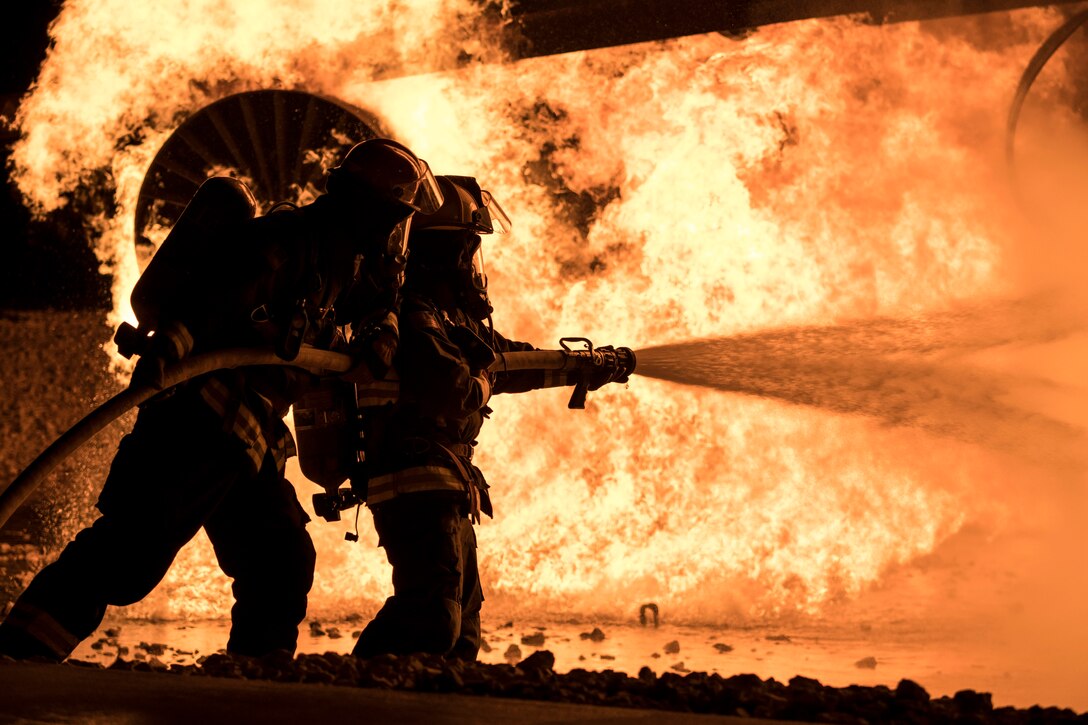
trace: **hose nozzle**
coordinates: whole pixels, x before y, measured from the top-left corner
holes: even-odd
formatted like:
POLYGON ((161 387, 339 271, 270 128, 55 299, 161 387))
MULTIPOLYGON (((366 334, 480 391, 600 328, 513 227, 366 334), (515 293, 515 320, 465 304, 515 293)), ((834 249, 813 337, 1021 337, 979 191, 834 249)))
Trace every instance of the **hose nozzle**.
POLYGON ((560 339, 560 344, 567 358, 567 367, 576 373, 579 378, 567 407, 573 409, 584 409, 588 392, 597 390, 609 383, 626 383, 636 367, 636 358, 632 349, 625 347, 602 346, 595 348, 589 338, 568 337, 560 339), (584 343, 586 349, 572 349, 571 343, 584 343))

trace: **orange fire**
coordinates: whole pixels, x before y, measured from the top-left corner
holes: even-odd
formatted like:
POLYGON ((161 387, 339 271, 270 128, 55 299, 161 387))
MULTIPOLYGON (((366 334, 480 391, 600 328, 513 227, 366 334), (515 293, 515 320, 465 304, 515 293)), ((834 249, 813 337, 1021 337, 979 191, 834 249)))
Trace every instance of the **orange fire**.
MULTIPOLYGON (((1029 285, 1019 274, 1026 229, 1009 191, 1003 165, 1004 115, 1024 63, 1059 18, 1047 9, 983 18, 877 27, 842 18, 766 27, 742 42, 715 35, 426 73, 464 50, 463 34, 450 32, 469 9, 452 0, 370 3, 298 0, 289 14, 267 2, 151 4, 145 9, 120 0, 69 1, 52 30, 55 44, 17 117, 24 136, 14 153, 19 187, 37 209, 51 209, 93 169, 109 168, 117 187, 118 215, 99 220, 98 253, 116 281, 114 323, 129 317, 128 294, 137 274, 132 235, 136 193, 150 159, 185 114, 231 91, 282 86, 332 95, 374 112, 439 173, 474 174, 495 193, 516 223, 512 237, 486 242, 497 329, 548 348, 566 334, 634 348, 780 327, 941 310, 959 302, 1020 296, 1029 285)), ((878 584, 891 568, 917 561, 968 525, 1000 526, 1016 518, 1016 499, 980 494, 980 480, 998 489, 1026 468, 988 450, 858 418, 635 377, 627 389, 601 390, 585 412, 567 411, 562 390, 498 399, 479 446, 479 463, 492 484, 498 517, 479 527, 480 553, 490 606, 626 618, 652 600, 673 620, 718 622, 794 612, 819 613, 878 584)), ((320 554, 314 612, 372 611, 389 590, 387 565, 362 514, 362 545, 341 542, 343 527, 313 523, 320 554)), ((230 594, 203 539, 188 547, 157 594, 131 611, 170 616, 223 615, 230 594)), ((1042 94, 1064 86, 1066 70, 1059 65, 1039 81, 1042 94)), ((295 469, 291 474, 304 502, 314 490, 295 469)), ((467 40, 475 56, 484 55, 490 40, 467 40)))

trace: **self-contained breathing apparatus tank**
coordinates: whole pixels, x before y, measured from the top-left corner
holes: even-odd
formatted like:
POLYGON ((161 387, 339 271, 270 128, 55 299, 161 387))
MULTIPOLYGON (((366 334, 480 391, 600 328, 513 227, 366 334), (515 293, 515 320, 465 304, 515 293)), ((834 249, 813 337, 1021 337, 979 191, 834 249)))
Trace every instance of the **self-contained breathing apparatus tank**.
POLYGON ((324 379, 293 404, 294 428, 300 468, 306 478, 329 491, 335 491, 348 477, 356 461, 357 433, 354 384, 340 379, 324 379))
POLYGON ((222 240, 219 231, 226 227, 251 219, 257 214, 258 204, 248 186, 240 180, 229 177, 212 177, 202 183, 141 275, 131 294, 130 301, 138 323, 136 327, 126 322, 120 325, 114 337, 120 354, 127 358, 145 353, 153 336, 175 320, 179 311, 188 307, 193 297, 202 293, 201 272, 216 256, 216 245, 222 240))
MULTIPOLYGON (((186 309, 202 291, 201 270, 216 259, 216 246, 223 239, 222 231, 255 217, 259 207, 249 187, 240 180, 229 177, 211 177, 201 184, 135 285, 130 299, 139 326, 122 323, 115 336, 119 352, 127 358, 148 353, 154 336, 167 330, 180 311, 186 309)), ((337 379, 325 379, 294 404, 294 418, 302 472, 310 481, 333 490, 348 477, 346 472, 354 461, 354 409, 347 406, 354 396, 353 384, 337 379)))
MULTIPOLYGON (((343 379, 324 379, 293 404, 295 434, 300 467, 306 478, 322 486, 326 492, 313 495, 314 512, 329 521, 340 520, 340 511, 363 503, 363 498, 351 488, 340 488, 340 484, 357 475, 363 459, 362 431, 360 415, 360 407, 369 403, 363 396, 374 388, 400 390, 397 374, 391 367, 399 335, 395 313, 389 312, 383 320, 357 331, 349 346, 355 358, 361 360, 352 374, 353 383, 343 379)), ((346 539, 354 540, 353 535, 347 534, 346 539)))

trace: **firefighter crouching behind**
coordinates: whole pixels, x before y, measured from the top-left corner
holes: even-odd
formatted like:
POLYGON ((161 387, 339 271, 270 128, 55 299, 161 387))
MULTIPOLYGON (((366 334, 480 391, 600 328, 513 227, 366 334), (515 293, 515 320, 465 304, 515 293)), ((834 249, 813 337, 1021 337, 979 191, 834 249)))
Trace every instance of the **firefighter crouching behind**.
MULTIPOLYGON (((204 526, 223 571, 233 579, 234 602, 228 652, 258 656, 277 650, 294 651, 314 573, 315 551, 305 526, 308 520, 283 472, 286 458, 294 453, 294 443, 282 419, 294 399, 316 379, 307 372, 289 367, 257 367, 213 372, 165 392, 142 406, 132 430, 121 442, 98 501, 99 517, 64 549, 59 558, 35 577, 0 627, 0 653, 17 658, 40 656, 61 661, 99 626, 108 605, 128 605, 143 599, 162 579, 180 549, 204 526)), ((414 210, 434 211, 441 201, 427 165, 404 147, 385 139, 374 139, 355 146, 329 175, 326 193, 311 204, 229 224, 213 247, 218 256, 200 261, 210 276, 184 300, 163 300, 161 325, 142 354, 133 379, 154 379, 162 358, 229 347, 275 345, 287 359, 302 341, 331 345, 338 325, 348 319, 364 327, 367 319, 386 314, 380 306, 394 303, 404 263, 404 225, 414 210)))
MULTIPOLYGON (((481 234, 509 230, 509 220, 487 192, 470 177, 439 176, 444 202, 436 214, 415 218, 409 237, 408 267, 400 320, 400 342, 392 376, 358 388, 364 459, 351 485, 372 511, 379 540, 392 566, 393 594, 363 631, 352 653, 363 658, 385 653, 429 652, 474 661, 480 646, 480 612, 483 594, 477 568, 474 524, 481 513, 493 515, 486 481, 470 459, 492 394, 579 383, 563 375, 530 370, 489 375, 486 371, 498 352, 534 350, 531 344, 508 340, 490 327, 491 311, 482 264, 481 234)), ((625 382, 630 371, 607 370, 586 381, 593 390, 610 381, 625 382)))

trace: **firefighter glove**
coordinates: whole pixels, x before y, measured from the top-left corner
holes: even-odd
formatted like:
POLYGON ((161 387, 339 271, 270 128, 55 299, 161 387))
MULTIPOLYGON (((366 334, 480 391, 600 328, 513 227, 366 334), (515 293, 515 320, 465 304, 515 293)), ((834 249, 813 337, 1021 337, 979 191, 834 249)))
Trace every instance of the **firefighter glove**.
POLYGON ((492 394, 492 386, 489 374, 485 371, 481 370, 476 373, 472 379, 480 389, 481 398, 480 405, 482 407, 487 404, 492 394))
POLYGON ((176 321, 163 326, 152 335, 133 372, 131 383, 135 385, 149 384, 160 390, 164 386, 165 370, 169 364, 180 361, 192 351, 194 343, 193 337, 185 325, 176 321))
POLYGON ((342 376, 347 381, 363 384, 384 378, 392 367, 399 343, 399 331, 396 313, 389 312, 383 320, 351 343, 351 351, 357 363, 349 372, 342 376))

